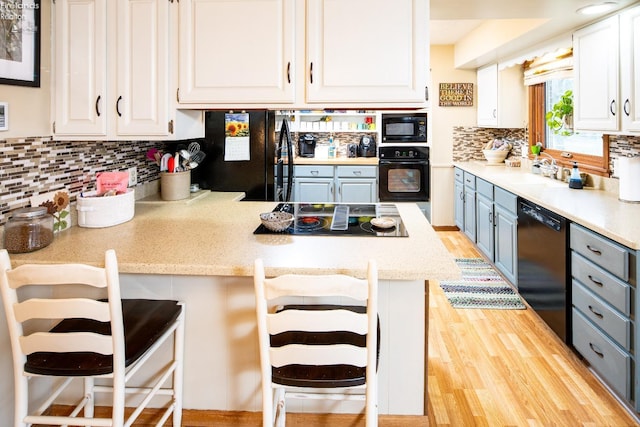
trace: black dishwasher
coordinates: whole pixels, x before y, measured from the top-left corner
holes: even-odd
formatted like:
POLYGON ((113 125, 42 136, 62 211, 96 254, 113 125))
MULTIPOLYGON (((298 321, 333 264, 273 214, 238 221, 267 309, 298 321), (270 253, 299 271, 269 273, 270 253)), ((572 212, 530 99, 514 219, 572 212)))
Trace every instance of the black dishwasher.
POLYGON ((518 290, 520 294, 532 308, 551 328, 563 341, 570 342, 570 312, 568 308, 571 302, 569 281, 570 275, 568 260, 569 236, 568 221, 563 217, 524 199, 518 198, 517 250, 518 262, 518 290))

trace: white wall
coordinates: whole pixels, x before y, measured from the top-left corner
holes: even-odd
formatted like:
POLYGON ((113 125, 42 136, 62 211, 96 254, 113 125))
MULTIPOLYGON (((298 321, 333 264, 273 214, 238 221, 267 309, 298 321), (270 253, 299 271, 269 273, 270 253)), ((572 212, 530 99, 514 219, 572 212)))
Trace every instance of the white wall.
POLYGON ((41 14, 41 47, 40 84, 39 88, 8 85, 0 85, 0 102, 9 102, 9 131, 0 131, 0 140, 10 138, 47 136, 52 134, 50 123, 51 75, 51 2, 46 0, 40 2, 41 14))
POLYGON ((453 197, 453 143, 452 134, 454 126, 476 126, 476 107, 477 99, 476 74, 475 70, 459 70, 454 68, 454 45, 433 45, 431 49, 431 68, 432 90, 430 119, 431 131, 431 149, 430 153, 431 171, 431 223, 435 226, 454 226, 453 197), (474 83, 474 105, 470 107, 439 107, 438 102, 438 89, 440 83, 474 83))

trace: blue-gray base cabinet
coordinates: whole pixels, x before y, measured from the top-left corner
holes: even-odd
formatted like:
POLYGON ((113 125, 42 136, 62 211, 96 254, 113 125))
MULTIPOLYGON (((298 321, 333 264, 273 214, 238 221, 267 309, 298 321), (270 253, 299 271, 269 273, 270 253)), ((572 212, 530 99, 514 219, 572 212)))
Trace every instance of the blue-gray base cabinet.
POLYGON ((635 325, 640 296, 636 293, 638 265, 637 251, 632 250, 573 222, 570 227, 570 234, 572 285, 572 344, 598 375, 617 395, 637 412, 640 411, 638 396, 640 392, 640 373, 637 368, 635 350, 640 334, 635 325))
POLYGON ((375 203, 378 199, 378 193, 377 166, 347 165, 294 165, 294 201, 299 202, 322 203, 375 203))
POLYGON ((465 233, 483 255, 492 262, 498 269, 513 285, 517 287, 517 196, 497 186, 458 168, 454 168, 454 204, 455 223, 458 228, 465 233))

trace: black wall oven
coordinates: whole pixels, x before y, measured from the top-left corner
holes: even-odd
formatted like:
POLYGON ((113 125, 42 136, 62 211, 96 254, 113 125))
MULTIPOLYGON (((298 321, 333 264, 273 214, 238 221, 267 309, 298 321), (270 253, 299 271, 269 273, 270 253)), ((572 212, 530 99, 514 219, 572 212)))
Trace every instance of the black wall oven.
POLYGON ((381 202, 418 202, 429 201, 429 147, 423 146, 380 146, 379 151, 379 198, 381 202))

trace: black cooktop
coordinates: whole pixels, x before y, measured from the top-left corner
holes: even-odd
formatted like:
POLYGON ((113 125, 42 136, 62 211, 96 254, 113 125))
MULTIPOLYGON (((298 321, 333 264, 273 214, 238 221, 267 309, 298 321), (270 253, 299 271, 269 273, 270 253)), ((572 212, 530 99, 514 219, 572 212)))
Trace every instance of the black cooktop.
POLYGON ((282 232, 275 232, 268 229, 261 224, 254 232, 254 234, 282 234, 305 235, 342 236, 400 237, 407 237, 408 233, 394 204, 334 204, 320 203, 316 204, 308 203, 279 203, 273 211, 283 211, 292 213, 295 219, 291 226, 282 232), (395 225, 382 227, 377 227, 370 222, 381 217, 392 218, 395 225))

